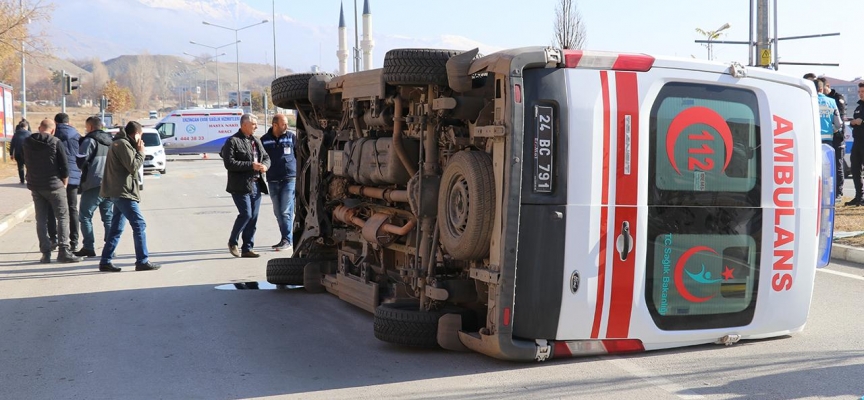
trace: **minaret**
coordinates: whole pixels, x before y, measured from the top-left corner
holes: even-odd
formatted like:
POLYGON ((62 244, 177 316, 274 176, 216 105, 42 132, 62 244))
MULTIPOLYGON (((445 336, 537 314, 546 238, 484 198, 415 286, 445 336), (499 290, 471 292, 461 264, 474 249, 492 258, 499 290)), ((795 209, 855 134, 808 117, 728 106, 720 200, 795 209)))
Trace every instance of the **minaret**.
POLYGON ((340 15, 338 32, 339 30, 339 47, 337 51, 337 55, 339 62, 339 74, 343 75, 347 74, 347 61, 348 57, 347 38, 347 30, 344 19, 344 13, 343 6, 340 2, 340 15))
POLYGON ((364 8, 362 17, 363 25, 363 32, 361 44, 363 66, 362 70, 368 70, 372 69, 372 51, 374 46, 374 42, 372 38, 372 26, 371 13, 369 4, 369 0, 364 0, 364 8))

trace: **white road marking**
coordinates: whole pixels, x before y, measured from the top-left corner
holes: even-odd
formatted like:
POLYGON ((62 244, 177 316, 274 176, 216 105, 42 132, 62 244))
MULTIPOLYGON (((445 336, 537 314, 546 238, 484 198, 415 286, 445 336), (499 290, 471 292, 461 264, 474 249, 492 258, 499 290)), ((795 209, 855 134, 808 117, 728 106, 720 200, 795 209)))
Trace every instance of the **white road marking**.
POLYGON ((607 358, 606 361, 611 363, 617 367, 643 380, 652 385, 660 388, 682 399, 701 399, 705 397, 698 394, 682 386, 667 379, 660 377, 645 369, 633 362, 623 358, 607 358))
POLYGON ((842 272, 825 269, 817 269, 817 271, 836 275, 854 279, 864 281, 864 276, 861 276, 842 272))

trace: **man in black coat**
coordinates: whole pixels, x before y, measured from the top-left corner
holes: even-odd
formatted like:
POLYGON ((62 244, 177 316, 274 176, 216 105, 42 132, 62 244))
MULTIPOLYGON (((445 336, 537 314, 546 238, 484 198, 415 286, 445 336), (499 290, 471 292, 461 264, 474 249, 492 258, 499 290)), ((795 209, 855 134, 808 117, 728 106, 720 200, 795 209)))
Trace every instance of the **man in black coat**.
POLYGON ((13 138, 10 144, 10 153, 11 159, 16 161, 17 165, 20 183, 25 185, 25 162, 23 152, 23 145, 25 140, 31 135, 29 123, 23 118, 18 124, 14 133, 13 138))
POLYGON ((221 150, 224 165, 227 171, 227 184, 226 191, 231 194, 238 211, 228 242, 229 251, 234 257, 255 258, 261 256, 253 251, 254 245, 254 235, 256 231, 262 193, 267 195, 268 191, 263 175, 270 166, 270 159, 259 138, 253 135, 257 127, 257 118, 252 114, 243 114, 240 120, 240 130, 227 139, 221 150), (242 232, 242 248, 238 250, 237 246, 242 232))
POLYGON ((56 217, 57 222, 59 243, 58 262, 79 262, 81 259, 73 255, 69 246, 69 219, 68 206, 66 197, 69 178, 68 163, 65 150, 60 140, 54 137, 55 123, 48 119, 44 119, 40 124, 38 133, 32 135, 25 140, 23 147, 24 156, 27 169, 26 181, 34 202, 38 237, 40 250, 42 254, 41 263, 50 263, 52 246, 48 234, 48 220, 56 217))

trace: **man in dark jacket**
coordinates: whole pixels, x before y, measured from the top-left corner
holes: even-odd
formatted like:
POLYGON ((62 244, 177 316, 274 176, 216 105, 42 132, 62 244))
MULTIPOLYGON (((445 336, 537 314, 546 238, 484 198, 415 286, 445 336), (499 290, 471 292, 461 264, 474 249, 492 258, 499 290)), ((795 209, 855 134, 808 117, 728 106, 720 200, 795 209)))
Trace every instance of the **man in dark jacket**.
POLYGON ((100 193, 100 197, 111 199, 114 205, 113 216, 110 230, 103 249, 99 266, 99 270, 103 272, 118 272, 122 270, 111 263, 127 219, 133 229, 133 238, 136 256, 135 271, 155 270, 161 268, 159 264, 150 262, 145 233, 146 223, 138 205, 140 201, 139 184, 137 173, 143 164, 145 147, 141 138, 142 128, 139 123, 132 121, 127 124, 125 128, 116 134, 106 157, 106 163, 100 193))
POLYGON ((864 183, 862 179, 861 173, 864 166, 864 82, 858 84, 858 94, 859 98, 858 105, 854 111, 850 124, 852 128, 853 138, 853 142, 850 156, 850 160, 852 177, 855 189, 855 196, 852 200, 845 203, 846 206, 861 206, 864 202, 862 195, 864 191, 864 183))
POLYGON ((288 130, 287 118, 281 114, 277 114, 272 121, 272 127, 260 140, 271 161, 271 165, 266 174, 273 210, 280 230, 281 240, 271 248, 277 251, 286 251, 289 258, 293 252, 292 240, 296 171, 295 144, 296 137, 288 130))
POLYGON ((54 136, 55 126, 53 121, 45 119, 40 124, 38 133, 32 135, 25 140, 23 147, 24 157, 27 169, 26 181, 34 202, 37 228, 40 250, 42 254, 41 263, 51 263, 51 244, 47 231, 48 221, 56 216, 58 224, 58 237, 59 241, 58 262, 79 262, 81 259, 73 255, 70 249, 68 240, 69 222, 66 185, 68 184, 68 164, 65 151, 60 141, 54 136), (49 216, 49 209, 53 212, 49 216))
POLYGON ((25 172, 24 170, 25 162, 23 154, 23 142, 31 135, 29 123, 26 120, 22 119, 18 124, 14 133, 13 138, 10 144, 10 153, 11 159, 16 161, 18 170, 19 178, 21 184, 25 184, 25 172))
POLYGON ((260 257, 253 251, 255 234, 262 193, 268 194, 267 186, 262 174, 266 173, 270 165, 270 159, 260 140, 253 135, 257 127, 257 118, 251 114, 243 114, 240 120, 241 127, 239 131, 227 139, 221 150, 221 155, 228 175, 226 191, 230 193, 238 210, 238 215, 234 223, 228 243, 229 251, 234 257, 260 257), (241 251, 237 251, 241 232, 243 242, 241 251))
MULTIPOLYGON (((69 175, 68 184, 66 188, 67 192, 68 211, 70 220, 69 225, 69 232, 70 248, 75 251, 78 244, 79 235, 78 188, 80 184, 81 172, 76 162, 80 140, 81 136, 77 130, 69 124, 69 116, 64 113, 59 113, 55 115, 54 120, 56 127, 55 137, 61 141, 66 152, 69 175)), ((49 234, 53 231, 49 222, 49 234)))
POLYGON ((111 135, 103 131, 103 125, 100 117, 92 116, 87 119, 85 123, 88 134, 81 139, 76 162, 82 172, 81 183, 79 187, 81 194, 79 219, 82 236, 82 248, 74 255, 84 257, 95 257, 95 243, 92 219, 96 208, 100 210, 101 218, 104 228, 103 242, 105 241, 110 230, 113 214, 113 202, 108 198, 101 197, 100 192, 108 151, 113 139, 111 135))

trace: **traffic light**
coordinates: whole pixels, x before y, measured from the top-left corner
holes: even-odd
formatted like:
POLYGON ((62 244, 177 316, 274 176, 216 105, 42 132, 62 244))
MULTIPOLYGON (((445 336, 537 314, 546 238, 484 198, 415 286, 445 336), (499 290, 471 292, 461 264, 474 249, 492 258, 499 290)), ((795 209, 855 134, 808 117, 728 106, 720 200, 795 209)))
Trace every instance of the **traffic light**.
POLYGON ((73 77, 69 75, 64 75, 64 95, 71 95, 71 92, 79 88, 79 86, 76 82, 80 79, 77 77, 73 77))

